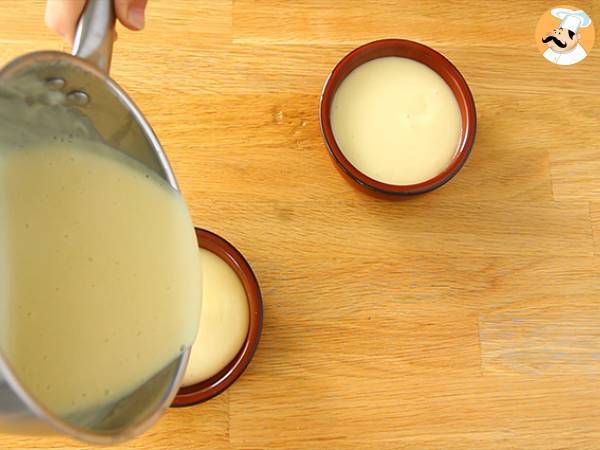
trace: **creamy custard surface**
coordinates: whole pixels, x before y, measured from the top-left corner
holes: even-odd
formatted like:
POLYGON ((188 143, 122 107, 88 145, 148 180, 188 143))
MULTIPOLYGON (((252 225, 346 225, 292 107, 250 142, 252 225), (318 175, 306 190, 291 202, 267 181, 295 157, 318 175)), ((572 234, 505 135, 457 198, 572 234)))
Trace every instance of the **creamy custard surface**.
POLYGON ((199 254, 203 275, 203 308, 198 332, 182 385, 187 386, 206 380, 221 371, 237 354, 245 342, 248 333, 249 323, 249 306, 245 290, 239 277, 230 266, 217 255, 205 249, 199 248, 199 254))
POLYGON ((371 178, 381 182, 397 185, 409 185, 427 181, 444 171, 452 161, 457 151, 461 132, 461 115, 457 101, 450 88, 437 73, 423 64, 408 58, 394 57, 382 57, 370 61, 354 69, 340 85, 333 98, 330 116, 333 134, 340 149, 353 166, 371 178))

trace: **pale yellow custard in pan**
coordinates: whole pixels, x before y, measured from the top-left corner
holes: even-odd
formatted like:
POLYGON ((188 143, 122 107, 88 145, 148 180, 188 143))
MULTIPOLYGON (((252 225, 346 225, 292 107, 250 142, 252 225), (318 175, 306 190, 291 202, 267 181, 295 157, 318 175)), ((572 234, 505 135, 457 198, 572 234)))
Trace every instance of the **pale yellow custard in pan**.
POLYGON ((137 388, 180 355, 195 339, 201 307, 201 278, 194 230, 186 207, 179 193, 141 164, 113 149, 98 143, 65 140, 24 149, 0 148, 0 350, 24 385, 42 405, 57 414, 68 414, 117 401, 137 388))

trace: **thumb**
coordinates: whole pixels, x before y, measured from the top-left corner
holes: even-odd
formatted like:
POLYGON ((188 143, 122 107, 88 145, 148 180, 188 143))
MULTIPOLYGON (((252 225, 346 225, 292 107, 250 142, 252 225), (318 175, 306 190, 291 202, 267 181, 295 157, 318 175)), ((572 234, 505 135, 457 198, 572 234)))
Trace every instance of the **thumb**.
POLYGON ((133 30, 141 30, 145 24, 145 9, 148 0, 115 0, 115 6, 116 14, 120 22, 126 27, 133 30))

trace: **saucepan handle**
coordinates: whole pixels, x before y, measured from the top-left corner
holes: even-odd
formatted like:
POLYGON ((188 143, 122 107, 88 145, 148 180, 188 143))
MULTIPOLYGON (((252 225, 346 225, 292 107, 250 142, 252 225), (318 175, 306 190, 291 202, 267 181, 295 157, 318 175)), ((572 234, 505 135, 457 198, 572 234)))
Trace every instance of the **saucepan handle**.
POLYGON ((115 23, 115 13, 113 0, 87 0, 85 7, 79 19, 76 31, 73 48, 73 55, 82 58, 95 66, 104 73, 108 74, 110 67, 112 52, 115 23))

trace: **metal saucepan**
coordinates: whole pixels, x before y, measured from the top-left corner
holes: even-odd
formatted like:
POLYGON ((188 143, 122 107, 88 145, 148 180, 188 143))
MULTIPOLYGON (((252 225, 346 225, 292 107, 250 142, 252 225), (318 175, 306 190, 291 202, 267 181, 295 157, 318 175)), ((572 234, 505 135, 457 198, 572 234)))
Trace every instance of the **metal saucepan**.
MULTIPOLYGON (((52 51, 35 52, 17 58, 0 70, 0 145, 23 145, 30 141, 44 140, 56 135, 74 134, 80 137, 99 140, 141 162, 164 178, 174 189, 178 189, 175 178, 164 153, 154 133, 142 114, 125 92, 108 76, 112 51, 115 16, 113 0, 89 0, 79 21, 73 55, 52 51)), ((177 390, 189 356, 189 347, 175 360, 134 392, 115 403, 66 417, 58 417, 47 410, 31 396, 10 369, 9 363, 0 353, 0 430, 26 434, 58 432, 92 443, 111 444, 136 436, 152 425, 170 404, 177 390)))

